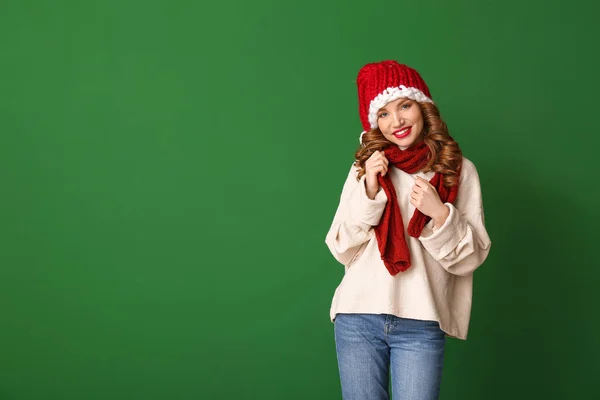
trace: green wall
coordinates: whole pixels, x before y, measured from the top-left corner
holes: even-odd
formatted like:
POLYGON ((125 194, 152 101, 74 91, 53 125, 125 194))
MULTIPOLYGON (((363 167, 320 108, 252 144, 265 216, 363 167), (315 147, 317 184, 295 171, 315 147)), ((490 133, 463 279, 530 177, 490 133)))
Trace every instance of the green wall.
POLYGON ((486 263, 476 274, 471 328, 468 341, 449 340, 441 399, 600 399, 597 389, 599 269, 596 237, 600 225, 598 169, 598 5, 588 1, 453 1, 409 2, 232 0, 228 2, 114 0, 57 2, 4 0, 0 4, 0 226, 0 400, 59 399, 340 399, 329 304, 343 272, 323 244, 360 134, 354 77, 364 63, 392 58, 416 67, 427 81, 450 130, 481 175, 488 229, 494 245, 486 263))

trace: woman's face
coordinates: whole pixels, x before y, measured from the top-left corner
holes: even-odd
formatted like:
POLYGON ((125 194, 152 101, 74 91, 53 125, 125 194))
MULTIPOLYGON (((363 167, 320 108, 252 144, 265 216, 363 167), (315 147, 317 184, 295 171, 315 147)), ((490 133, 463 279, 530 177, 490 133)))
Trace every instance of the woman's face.
POLYGON ((423 130, 424 123, 421 110, 417 102, 406 98, 400 98, 390 102, 379 110, 377 116, 377 122, 380 130, 386 139, 402 148, 406 148, 418 143, 422 139, 421 134, 423 130))

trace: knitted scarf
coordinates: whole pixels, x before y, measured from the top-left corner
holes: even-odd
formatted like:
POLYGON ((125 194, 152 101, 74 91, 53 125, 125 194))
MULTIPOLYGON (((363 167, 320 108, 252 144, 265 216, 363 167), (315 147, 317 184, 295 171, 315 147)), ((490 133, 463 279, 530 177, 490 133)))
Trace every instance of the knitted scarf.
MULTIPOLYGON (((406 271, 411 266, 410 253, 404 236, 404 226, 397 198, 395 189, 388 173, 383 177, 378 174, 378 181, 387 196, 387 202, 381 219, 378 225, 374 228, 382 260, 391 275, 406 271)), ((384 153, 390 164, 410 174, 420 171, 427 164, 430 153, 429 148, 423 141, 402 151, 398 146, 391 146, 385 149, 384 153)), ((443 176, 437 172, 429 182, 435 187, 442 202, 454 203, 458 189, 458 185, 448 188, 443 185, 443 176)), ((418 239, 426 223, 432 218, 425 215, 416 208, 408 226, 408 234, 418 239)), ((408 196, 410 193, 402 194, 408 196)))

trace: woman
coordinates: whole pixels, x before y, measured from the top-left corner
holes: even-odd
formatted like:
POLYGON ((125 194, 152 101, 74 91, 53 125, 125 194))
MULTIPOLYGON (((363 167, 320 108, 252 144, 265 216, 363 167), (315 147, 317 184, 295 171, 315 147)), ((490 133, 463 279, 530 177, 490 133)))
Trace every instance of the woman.
POLYGON ((334 257, 345 266, 345 274, 334 295, 329 316, 333 322, 343 398, 347 400, 389 399, 390 376, 393 399, 437 399, 439 395, 446 336, 466 340, 470 316, 473 272, 486 260, 491 244, 485 227, 479 178, 474 164, 464 157, 458 145, 449 134, 426 84, 417 71, 393 60, 364 65, 357 77, 360 118, 364 129, 355 162, 348 174, 334 219, 326 238, 326 243, 334 257))

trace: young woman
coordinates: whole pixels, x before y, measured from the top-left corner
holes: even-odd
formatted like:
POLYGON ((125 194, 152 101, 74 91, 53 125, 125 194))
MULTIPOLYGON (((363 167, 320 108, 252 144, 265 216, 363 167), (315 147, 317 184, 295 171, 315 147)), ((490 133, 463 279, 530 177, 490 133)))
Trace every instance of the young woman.
POLYGON ((485 227, 480 183, 475 165, 463 156, 458 145, 449 134, 426 84, 417 71, 394 60, 364 65, 357 77, 360 118, 364 129, 355 162, 348 174, 334 219, 326 238, 326 243, 334 257, 345 266, 345 274, 334 295, 330 312, 334 327, 336 347, 343 396, 345 400, 381 400, 389 398, 390 376, 393 399, 430 400, 439 396, 446 336, 466 340, 471 310, 473 273, 485 260, 490 250, 491 242, 485 227))

